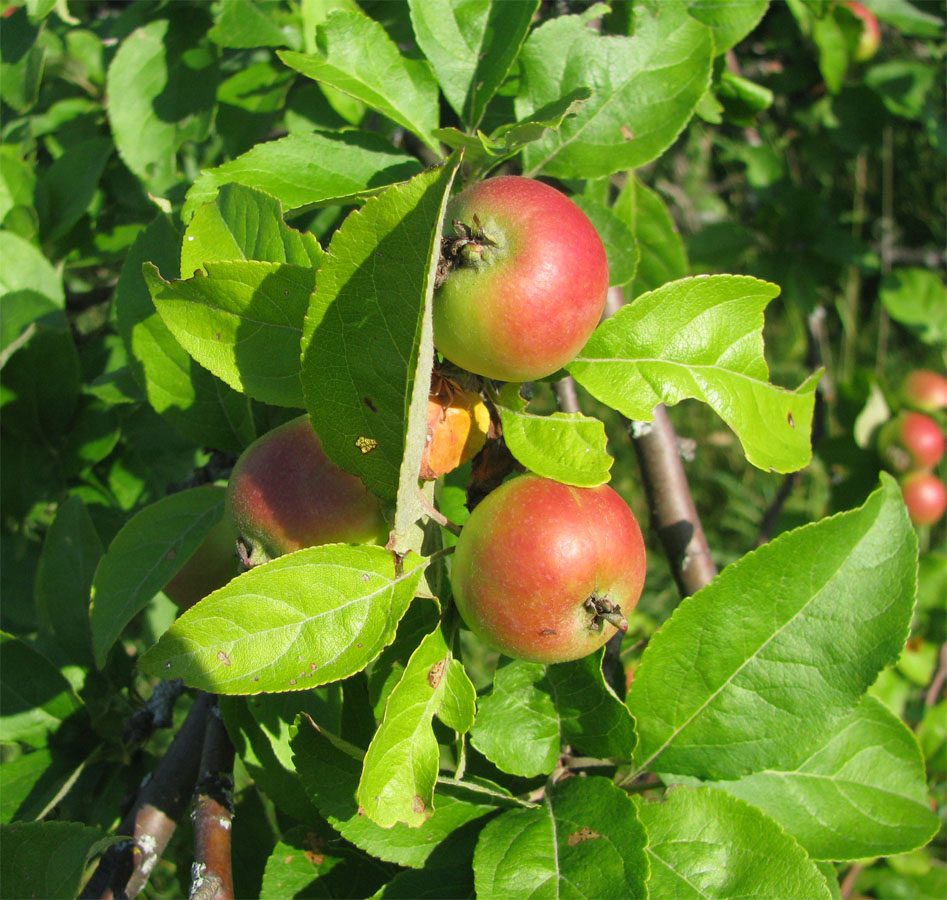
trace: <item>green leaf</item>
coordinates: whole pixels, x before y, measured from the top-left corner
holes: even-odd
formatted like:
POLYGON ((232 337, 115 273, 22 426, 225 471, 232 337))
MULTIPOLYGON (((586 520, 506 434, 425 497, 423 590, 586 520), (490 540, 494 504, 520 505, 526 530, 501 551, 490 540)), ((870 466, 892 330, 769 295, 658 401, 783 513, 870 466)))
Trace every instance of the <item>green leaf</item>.
POLYGON ((637 7, 634 37, 602 36, 590 30, 579 16, 563 16, 549 21, 533 31, 520 54, 525 90, 516 98, 516 117, 522 118, 581 86, 595 89, 578 114, 524 149, 524 174, 534 176, 539 173, 568 178, 593 178, 640 166, 659 156, 680 133, 709 84, 714 46, 711 30, 690 17, 683 5, 659 4, 657 8, 637 7))
POLYGON ((872 0, 870 7, 873 13, 881 20, 892 24, 905 35, 910 35, 939 38, 943 33, 944 25, 942 17, 932 13, 924 11, 906 0, 872 0))
POLYGON ((947 347, 947 323, 941 313, 947 304, 947 287, 935 271, 917 268, 895 268, 883 278, 879 293, 882 302, 891 317, 904 326, 926 343, 936 347, 947 347))
POLYGON ((607 454, 607 440, 603 423, 598 419, 578 413, 554 413, 548 416, 527 412, 527 402, 519 393, 519 385, 509 384, 504 386, 494 404, 501 417, 504 439, 508 448, 516 460, 535 473, 564 483, 585 487, 593 487, 608 482, 613 459, 607 454))
POLYGON ((44 241, 54 241, 65 235, 86 212, 96 191, 107 161, 112 152, 113 146, 110 140, 101 137, 81 142, 69 148, 46 170, 41 179, 44 199, 40 213, 42 236, 44 241))
POLYGON ((745 276, 719 275, 683 279, 643 295, 601 324, 567 370, 595 397, 633 419, 649 421, 658 402, 672 405, 689 396, 707 402, 738 435, 748 460, 757 467, 783 472, 797 471, 811 460, 810 430, 818 375, 811 377, 793 392, 768 384, 769 371, 763 356, 763 308, 779 291, 775 285, 745 276))
POLYGON ((186 229, 181 254, 181 274, 190 278, 205 262, 227 260, 254 260, 317 268, 321 265, 322 249, 314 235, 297 231, 284 224, 280 201, 264 192, 235 183, 222 185, 216 198, 198 209, 186 229))
POLYGON ((6 824, 14 820, 33 821, 57 795, 69 775, 68 768, 54 762, 53 754, 48 746, 24 753, 17 758, 6 760, 0 768, 0 822, 6 824))
POLYGON ((662 198, 629 172, 626 182, 613 207, 613 212, 629 226, 635 238, 639 252, 639 260, 634 278, 626 290, 629 299, 658 288, 671 281, 683 278, 688 274, 688 263, 683 241, 662 198))
POLYGON ((525 777, 552 773, 558 760, 562 741, 558 713, 548 690, 543 690, 546 668, 545 664, 514 660, 503 660, 495 672, 492 692, 480 698, 477 719, 471 732, 471 744, 504 772, 525 777))
POLYGON ((445 678, 445 688, 437 714, 438 718, 448 726, 461 734, 469 732, 475 722, 476 714, 476 690, 460 660, 452 658, 448 665, 445 678))
POLYGON ((140 511, 121 528, 96 568, 92 589, 91 622, 95 661, 100 668, 104 665, 109 650, 126 626, 177 573, 224 514, 225 490, 214 484, 184 490, 166 497, 140 511))
POLYGON ((733 47, 749 34, 761 20, 769 5, 769 0, 691 0, 688 4, 689 14, 695 19, 712 28, 714 40, 715 56, 720 56, 733 47))
POLYGON ((546 792, 542 808, 507 811, 486 825, 481 834, 474 857, 476 893, 477 897, 626 897, 637 898, 647 896, 648 863, 645 850, 648 839, 631 798, 604 777, 565 779, 546 792))
POLYGON ((715 779, 733 779, 768 769, 788 769, 802 763, 819 740, 849 714, 883 667, 896 661, 908 633, 916 584, 916 540, 894 480, 883 474, 882 485, 860 508, 787 532, 725 569, 710 585, 684 601, 648 645, 626 699, 637 720, 640 743, 635 757, 640 771, 658 765, 660 770, 715 779))
POLYGON ((35 580, 35 602, 42 618, 51 628, 58 642, 67 652, 72 662, 89 665, 93 660, 89 607, 94 571, 103 553, 102 543, 81 497, 72 495, 60 506, 45 538, 35 580))
POLYGON ((358 475, 372 492, 387 501, 398 499, 395 532, 403 535, 421 512, 416 490, 427 425, 427 409, 433 353, 431 306, 434 275, 439 256, 441 223, 458 160, 455 156, 448 165, 420 174, 403 186, 393 186, 350 215, 336 233, 317 277, 317 287, 306 319, 302 348, 302 382, 307 408, 327 454, 340 468, 358 475))
POLYGON ((455 830, 432 852, 421 869, 401 870, 372 896, 372 900, 467 900, 474 897, 474 874, 472 868, 473 854, 483 823, 475 820, 455 830))
POLYGON ((343 862, 343 857, 324 853, 316 836, 306 828, 293 828, 274 847, 266 862, 260 894, 260 900, 284 900, 291 898, 318 896, 333 896, 329 894, 322 895, 318 890, 323 885, 313 885, 314 880, 323 878, 343 862))
POLYGON ((24 159, 20 148, 10 144, 3 144, 0 148, 0 224, 6 217, 8 212, 16 206, 29 208, 33 206, 34 194, 37 178, 32 160, 24 159))
POLYGON ((205 8, 175 4, 166 10, 167 18, 156 19, 136 29, 123 40, 110 64, 107 75, 107 95, 121 100, 106 105, 110 126, 119 155, 131 171, 141 179, 152 193, 162 195, 180 179, 176 156, 178 150, 186 141, 203 139, 211 122, 219 70, 216 59, 202 39, 210 22, 205 8))
POLYGON ((558 762, 561 744, 568 743, 577 751, 602 758, 613 757, 629 760, 636 743, 634 720, 628 709, 605 682, 601 669, 602 651, 576 661, 548 666, 521 661, 506 661, 497 668, 492 692, 480 699, 480 711, 471 734, 471 743, 503 771, 525 777, 551 773, 558 762))
POLYGON ((69 427, 78 405, 81 375, 79 358, 72 332, 64 327, 60 316, 35 322, 23 335, 28 337, 25 343, 15 342, 7 349, 17 348, 8 358, 3 368, 3 385, 2 404, 4 428, 12 434, 37 440, 46 447, 47 453, 54 450, 69 427))
POLYGON ((610 286, 624 286, 634 278, 638 263, 639 253, 634 234, 628 226, 610 209, 590 196, 576 195, 571 198, 583 211, 590 220, 601 238, 605 247, 608 261, 610 286))
POLYGON ((830 900, 830 894, 824 877, 798 844, 765 814, 737 799, 718 791, 678 787, 670 790, 662 801, 639 804, 638 811, 649 838, 648 852, 651 868, 647 895, 653 900, 703 900, 708 897, 723 900, 773 900, 830 900))
POLYGON ((242 155, 215 168, 204 170, 188 191, 181 216, 186 222, 203 203, 213 200, 222 184, 236 182, 264 191, 280 200, 287 212, 299 213, 319 206, 352 203, 378 193, 391 184, 404 181, 419 172, 423 166, 414 158, 397 150, 381 136, 370 132, 350 131, 331 133, 316 132, 293 134, 276 140, 258 144, 242 155))
POLYGON ((151 406, 176 428, 200 444, 229 452, 239 452, 255 438, 255 432, 249 398, 236 392, 196 363, 177 342, 156 311, 142 271, 143 263, 150 261, 169 277, 178 276, 182 240, 165 217, 160 216, 138 235, 123 264, 114 298, 117 326, 127 350, 132 374, 145 393, 151 406))
POLYGON ((411 21, 418 44, 431 64, 444 95, 470 131, 479 125, 488 103, 505 79, 518 54, 539 5, 538 0, 512 3, 501 0, 475 0, 469 3, 458 0, 409 0, 411 21))
POLYGON ((247 49, 268 46, 286 46, 290 43, 278 25, 252 0, 221 0, 215 14, 216 24, 206 33, 209 39, 223 47, 247 49))
POLYGON ((69 900, 77 896, 86 867, 93 856, 105 850, 116 838, 108 837, 97 829, 72 822, 50 821, 2 825, 0 832, 4 851, 0 860, 0 896, 25 900, 69 900))
POLYGON ((0 256, 5 261, 0 269, 0 297, 18 291, 29 290, 48 299, 59 308, 65 308, 65 297, 62 276, 33 244, 21 237, 8 231, 0 231, 0 256))
POLYGON ((21 7, 12 7, 12 13, 4 19, 3 27, 0 31, 0 98, 18 113, 23 113, 30 109, 37 101, 45 63, 46 48, 36 42, 40 31, 28 18, 25 10, 21 7))
POLYGON ((43 746, 46 742, 46 736, 83 705, 67 680, 47 658, 22 641, 4 632, 0 632, 0 710, 0 741, 23 741, 34 746, 43 746))
POLYGON ((325 818, 349 841, 376 857, 405 866, 420 868, 439 844, 458 828, 493 811, 496 807, 485 794, 476 801, 456 799, 448 794, 437 793, 436 809, 418 828, 399 823, 384 829, 360 812, 355 796, 362 768, 361 752, 319 730, 311 721, 304 718, 299 721, 297 734, 291 741, 297 770, 311 798, 325 818))
POLYGON ((565 119, 574 115, 581 104, 590 98, 593 93, 588 88, 580 87, 529 115, 520 121, 499 126, 489 137, 479 130, 472 136, 452 127, 436 129, 433 135, 453 149, 465 148, 465 162, 471 171, 471 181, 475 175, 481 176, 517 154, 528 144, 541 138, 548 130, 559 128, 565 119))
POLYGON ((925 62, 906 59, 894 59, 871 67, 865 75, 865 83, 878 94, 888 111, 897 116, 908 119, 917 119, 922 116, 930 93, 937 77, 936 69, 925 62))
POLYGON ((327 727, 338 727, 342 701, 341 685, 328 685, 322 688, 284 694, 260 694, 253 697, 220 697, 219 708, 235 750, 247 772, 278 808, 299 821, 310 823, 318 822, 318 814, 306 794, 293 764, 290 742, 296 731, 294 723, 298 714, 313 716, 327 727))
POLYGON ((394 554, 380 547, 334 544, 300 550, 251 569, 186 611, 140 660, 140 669, 163 678, 182 678, 186 685, 223 694, 298 691, 345 678, 363 669, 394 637, 395 629, 412 598, 426 562, 413 555, 405 558, 403 568, 397 567, 394 554))
POLYGON ((409 659, 401 678, 388 697, 384 717, 366 753, 356 796, 360 806, 371 820, 387 829, 399 822, 416 828, 430 817, 434 808, 434 791, 439 765, 439 749, 432 727, 432 719, 441 707, 448 679, 447 674, 453 658, 439 627, 423 639, 409 659))
POLYGON ((204 262, 204 270, 188 280, 165 282, 155 266, 145 263, 143 273, 159 315, 178 342, 195 360, 233 388, 259 401, 294 408, 302 407, 303 399, 299 376, 298 348, 302 335, 303 323, 315 285, 315 270, 308 267, 248 260, 204 262))
POLYGON ((418 136, 430 149, 439 155, 439 148, 431 133, 438 125, 437 85, 426 62, 403 56, 380 24, 360 12, 338 9, 332 11, 317 29, 317 53, 305 54, 292 51, 279 51, 278 55, 285 64, 320 83, 328 85, 358 99, 418 136))
POLYGON ((849 716, 812 746, 803 761, 791 768, 763 770, 736 781, 715 781, 707 786, 725 791, 766 812, 802 845, 814 860, 850 860, 903 853, 925 845, 938 830, 938 818, 929 806, 923 759, 914 735, 884 704, 867 694, 849 716))

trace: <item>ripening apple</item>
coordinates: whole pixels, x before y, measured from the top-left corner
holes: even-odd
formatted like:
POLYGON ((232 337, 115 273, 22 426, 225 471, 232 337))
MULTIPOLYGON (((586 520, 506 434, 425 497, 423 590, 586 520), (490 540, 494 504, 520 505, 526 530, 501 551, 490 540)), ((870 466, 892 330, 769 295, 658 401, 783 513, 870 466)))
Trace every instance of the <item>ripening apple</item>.
POLYGON ((435 346, 446 358, 461 368, 492 379, 517 382, 546 377, 570 362, 584 345, 601 319, 610 280, 605 249, 592 223, 574 202, 550 185, 520 176, 502 176, 477 183, 457 195, 448 205, 444 242, 444 261, 447 274, 435 292, 433 309, 435 346))
POLYGON ((234 467, 228 484, 227 508, 248 551, 248 561, 251 566, 302 548, 333 542, 385 544, 388 536, 388 529, 378 501, 357 477, 338 468, 325 454, 306 414, 272 430, 258 439, 245 450, 234 467))
POLYGON ((933 412, 939 409, 947 409, 947 378, 936 372, 928 370, 915 370, 908 375, 902 387, 902 397, 907 406, 926 412, 933 412))
POLYGON ((858 0, 848 0, 845 4, 854 15, 861 21, 862 29, 854 56, 857 61, 864 62, 874 57, 880 45, 881 39, 880 27, 876 16, 858 0))
POLYGON ((237 529, 226 514, 210 531, 191 557, 164 588, 164 593, 180 608, 182 612, 227 583, 239 574, 240 568, 237 546, 237 529))
POLYGON ((474 391, 465 391, 456 383, 442 376, 435 375, 428 405, 428 423, 425 447, 423 452, 420 475, 421 480, 433 480, 453 470, 476 455, 484 446, 490 425, 490 414, 481 396, 474 391))
POLYGON ((628 630, 624 615, 636 605, 642 591, 646 568, 645 546, 637 519, 622 498, 608 485, 591 488, 573 487, 529 473, 510 480, 489 494, 474 510, 459 536, 452 566, 451 579, 455 603, 467 627, 488 644, 512 658, 548 663, 578 659, 601 647, 618 630, 628 630))
POLYGON ((936 523, 944 514, 947 509, 947 488, 938 476, 930 472, 920 471, 910 473, 901 479, 902 494, 912 522, 916 525, 930 525, 936 523))
POLYGON ((879 448, 884 461, 898 472, 905 472, 916 469, 927 469, 937 465, 947 449, 947 438, 937 423, 930 417, 920 412, 902 412, 883 427, 879 436, 879 448))

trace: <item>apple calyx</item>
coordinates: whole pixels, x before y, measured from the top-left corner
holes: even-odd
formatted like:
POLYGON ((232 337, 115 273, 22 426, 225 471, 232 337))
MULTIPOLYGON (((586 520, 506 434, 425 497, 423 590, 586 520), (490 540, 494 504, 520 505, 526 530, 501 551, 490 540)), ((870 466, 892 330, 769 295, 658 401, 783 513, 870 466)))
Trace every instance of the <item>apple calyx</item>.
POLYGON ((607 621, 624 634, 628 631, 628 622, 626 618, 621 612, 620 606, 611 602, 608 598, 593 592, 585 601, 583 605, 591 614, 589 629, 593 631, 601 631, 602 623, 607 621))
POLYGON ((435 287, 439 287, 449 276, 453 270, 462 266, 477 268, 486 268, 492 261, 493 251, 500 246, 499 240, 493 235, 485 231, 478 215, 473 214, 471 226, 458 219, 453 220, 452 225, 458 237, 452 238, 446 236, 442 238, 441 255, 435 280, 435 287))

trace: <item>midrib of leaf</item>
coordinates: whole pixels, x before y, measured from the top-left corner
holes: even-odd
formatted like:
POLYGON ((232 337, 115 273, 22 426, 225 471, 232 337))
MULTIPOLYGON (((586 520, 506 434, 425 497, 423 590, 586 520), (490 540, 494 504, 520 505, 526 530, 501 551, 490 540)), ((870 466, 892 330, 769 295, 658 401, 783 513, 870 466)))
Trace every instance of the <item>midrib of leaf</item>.
POLYGON ((558 847, 557 824, 548 788, 544 797, 545 804, 548 810, 552 831, 552 854, 555 870, 556 899, 561 896, 560 884, 561 880, 561 874, 558 847))
MULTIPOLYGON (((642 366, 649 364, 672 366, 694 372, 707 372, 744 380, 751 383, 765 386, 773 390, 791 394, 794 392, 750 375, 715 364, 696 364, 660 358, 648 357, 631 358, 627 357, 609 357, 605 358, 589 357, 577 357, 574 362, 583 362, 605 364, 624 364, 642 366)), ((651 385, 653 391, 660 396, 660 392, 656 390, 651 385)), ((708 381, 714 380, 708 376, 708 381)), ((581 381, 581 374, 577 380, 581 381)))
MULTIPOLYGON (((547 163, 580 138, 583 133, 615 100, 632 82, 644 74, 656 73, 666 69, 670 69, 679 64, 679 61, 655 68, 649 68, 648 64, 651 56, 643 60, 639 67, 622 82, 587 119, 570 138, 560 141, 552 152, 525 174, 531 177, 544 168, 547 163)), ((662 102, 662 105, 676 98, 690 83, 691 79, 682 84, 678 91, 662 102)), ((589 34, 583 34, 581 40, 589 40, 589 34)), ((606 36, 600 36, 600 40, 611 40, 606 36)), ((641 136, 636 133, 635 138, 641 136)))
MULTIPOLYGON (((843 566, 839 564, 838 568, 834 569, 815 593, 791 616, 733 671, 693 713, 680 725, 676 727, 661 746, 636 768, 629 781, 641 774, 651 762, 655 760, 673 741, 679 734, 683 732, 740 673, 750 662, 756 660, 760 653, 787 628, 806 612, 810 605, 819 598, 843 566)), ((870 529, 871 522, 864 529, 859 539, 870 529)))
MULTIPOLYGON (((878 786, 825 774, 802 772, 798 770, 783 772, 772 770, 765 770, 754 774, 779 776, 782 780, 801 779, 809 779, 829 782, 836 786, 854 788, 860 791, 868 791, 881 794, 910 802, 925 808, 923 804, 913 798, 893 790, 878 786)), ((863 812, 862 808, 849 797, 846 797, 856 808, 863 812)))
POLYGON ((678 879, 686 884, 700 897, 708 898, 708 900, 712 900, 712 895, 703 892, 686 877, 679 872, 663 858, 659 856, 651 846, 647 846, 647 851, 650 856, 675 875, 678 879))

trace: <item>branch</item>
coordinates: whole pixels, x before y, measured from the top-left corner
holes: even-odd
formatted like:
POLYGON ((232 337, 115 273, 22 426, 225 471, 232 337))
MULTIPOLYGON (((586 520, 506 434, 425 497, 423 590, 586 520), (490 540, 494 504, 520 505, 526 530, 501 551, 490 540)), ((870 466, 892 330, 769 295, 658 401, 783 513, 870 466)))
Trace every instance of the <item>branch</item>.
POLYGON ((134 804, 119 825, 118 834, 132 835, 132 839, 114 845, 107 850, 80 896, 88 899, 135 898, 143 888, 155 864, 166 847, 178 822, 185 810, 197 777, 206 722, 214 697, 203 693, 198 695, 184 723, 157 767, 142 783, 134 804))
POLYGON ((193 810, 195 859, 192 869, 190 900, 234 900, 231 853, 231 833, 233 813, 233 768, 235 751, 222 721, 216 699, 208 717, 193 810))
MULTIPOLYGON (((651 514, 651 527, 658 534, 682 598, 694 594, 712 580, 717 572, 691 493, 681 458, 679 439, 669 419, 664 404, 659 404, 654 411, 654 422, 631 422, 630 432, 642 474, 651 514)), ((625 302, 623 290, 612 287, 608 293, 605 316, 613 315, 625 302)))
POLYGON ((717 572, 689 487, 681 458, 677 436, 662 403, 654 409, 654 421, 650 423, 633 422, 631 428, 631 435, 641 470, 651 513, 651 526, 660 539, 682 597, 690 596, 710 582, 717 572))

